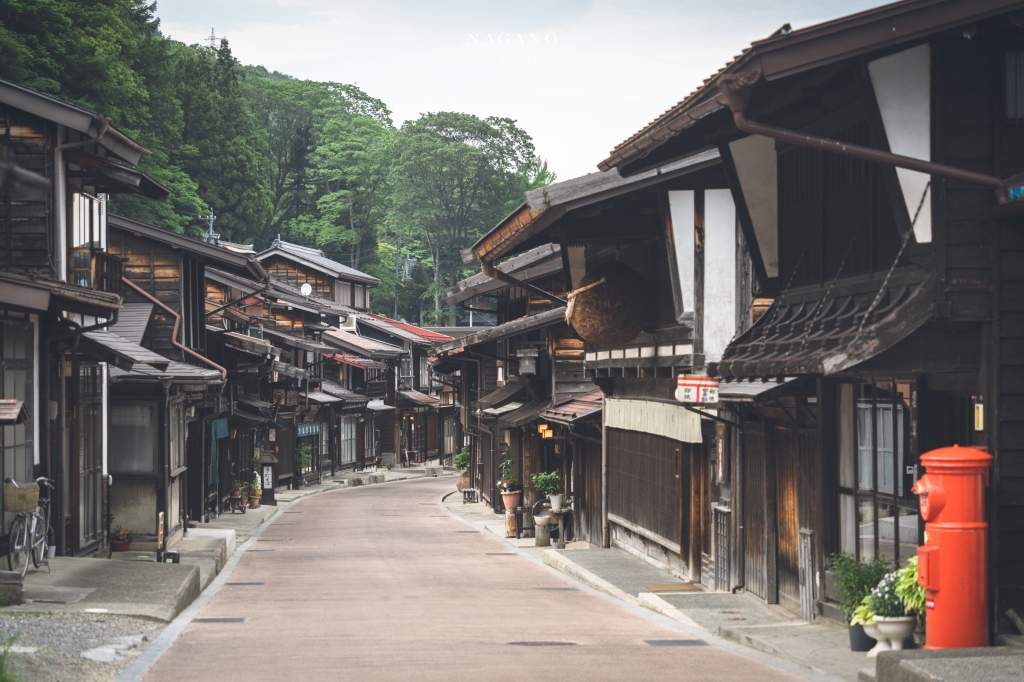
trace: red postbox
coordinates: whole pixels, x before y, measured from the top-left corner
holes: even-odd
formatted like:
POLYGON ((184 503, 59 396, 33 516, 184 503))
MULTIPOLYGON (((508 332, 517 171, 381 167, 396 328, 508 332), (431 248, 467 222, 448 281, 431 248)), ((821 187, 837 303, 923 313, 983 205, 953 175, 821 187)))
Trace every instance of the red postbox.
POLYGON ((987 524, 984 519, 985 494, 992 457, 982 448, 953 446, 934 450, 921 456, 921 462, 928 472, 918 480, 912 490, 920 496, 920 510, 925 523, 925 544, 918 547, 919 582, 926 590, 926 649, 988 647, 987 524))

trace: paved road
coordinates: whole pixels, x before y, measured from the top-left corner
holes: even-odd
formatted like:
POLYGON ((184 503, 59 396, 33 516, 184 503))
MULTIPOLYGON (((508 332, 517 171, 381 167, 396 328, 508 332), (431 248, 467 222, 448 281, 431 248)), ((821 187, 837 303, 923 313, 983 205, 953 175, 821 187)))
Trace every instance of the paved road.
POLYGON ((426 479, 322 494, 297 503, 273 523, 241 558, 228 583, 256 582, 264 585, 225 585, 199 614, 199 618, 245 618, 244 623, 192 622, 144 678, 155 681, 318 679, 322 680, 516 680, 661 680, 766 682, 799 679, 773 667, 716 646, 650 646, 645 640, 687 640, 679 631, 597 597, 567 588, 563 580, 447 515, 434 504, 438 495, 451 489, 453 479, 426 479))

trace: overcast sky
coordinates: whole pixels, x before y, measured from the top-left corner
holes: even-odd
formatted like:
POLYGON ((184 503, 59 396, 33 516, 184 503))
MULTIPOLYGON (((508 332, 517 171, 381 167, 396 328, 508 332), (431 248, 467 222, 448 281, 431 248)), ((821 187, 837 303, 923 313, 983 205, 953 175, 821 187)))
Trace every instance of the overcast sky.
POLYGON ((234 54, 244 63, 257 64, 301 78, 352 83, 388 104, 397 125, 424 112, 447 110, 513 118, 533 137, 538 152, 563 180, 596 171, 596 165, 615 146, 685 96, 753 40, 765 37, 787 22, 796 29, 886 3, 875 0, 676 0, 587 1, 583 0, 516 0, 509 2, 443 0, 426 4, 391 0, 157 0, 164 34, 187 43, 199 42, 214 32, 229 39, 234 54))

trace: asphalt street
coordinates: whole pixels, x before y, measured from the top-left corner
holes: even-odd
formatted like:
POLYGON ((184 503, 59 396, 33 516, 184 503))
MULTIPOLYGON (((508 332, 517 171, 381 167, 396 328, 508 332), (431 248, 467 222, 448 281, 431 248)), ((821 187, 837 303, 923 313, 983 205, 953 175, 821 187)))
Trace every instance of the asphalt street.
POLYGON ((439 495, 453 489, 453 478, 427 479, 315 495, 291 505, 244 553, 225 583, 148 672, 145 680, 287 680, 299 678, 338 680, 604 680, 770 681, 800 679, 757 660, 687 636, 676 629, 617 604, 571 587, 567 582, 451 516, 435 504, 439 495))

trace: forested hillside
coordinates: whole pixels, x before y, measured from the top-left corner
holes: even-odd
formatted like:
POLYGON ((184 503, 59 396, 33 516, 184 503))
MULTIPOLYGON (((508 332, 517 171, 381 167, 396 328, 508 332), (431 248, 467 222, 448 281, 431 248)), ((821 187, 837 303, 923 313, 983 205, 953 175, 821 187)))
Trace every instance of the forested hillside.
POLYGON ((159 203, 136 197, 117 196, 112 209, 168 229, 194 235, 206 229, 205 215, 213 211, 221 238, 265 249, 276 237, 320 248, 334 259, 380 277, 382 284, 374 293, 373 309, 418 322, 452 324, 457 313, 443 309, 443 290, 465 275, 458 253, 522 201, 522 191, 550 183, 555 178, 536 154, 531 137, 511 119, 434 111, 396 127, 386 104, 350 84, 299 80, 261 66, 245 66, 233 57, 227 40, 217 46, 187 45, 161 35, 157 5, 140 0, 0 0, 0 76, 108 115, 118 127, 153 152, 139 165, 172 191, 168 203, 159 203))

